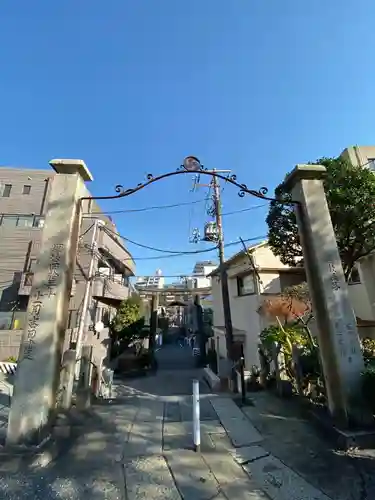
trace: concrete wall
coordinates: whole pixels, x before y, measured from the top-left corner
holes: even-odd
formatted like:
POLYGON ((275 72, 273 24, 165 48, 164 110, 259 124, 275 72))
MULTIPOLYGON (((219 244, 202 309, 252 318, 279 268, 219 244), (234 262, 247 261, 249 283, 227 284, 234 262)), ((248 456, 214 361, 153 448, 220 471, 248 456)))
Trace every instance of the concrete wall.
POLYGON ((253 253, 254 261, 255 265, 261 268, 289 269, 289 266, 283 264, 277 256, 273 254, 269 247, 267 245, 263 245, 256 248, 253 253))
POLYGON ((45 202, 49 192, 50 179, 55 175, 53 171, 49 170, 20 169, 1 167, 0 170, 0 213, 28 214, 43 215, 45 211, 45 202), (12 185, 11 191, 9 197, 3 197, 3 188, 6 183, 12 185), (22 194, 24 184, 31 186, 30 194, 22 194))
POLYGON ((370 301, 364 283, 358 284, 352 284, 348 286, 349 296, 352 306, 357 317, 363 320, 367 320, 369 321, 374 320, 373 314, 370 301))
POLYGON ((375 159, 375 146, 351 146, 353 147, 346 148, 341 154, 342 157, 350 162, 354 166, 359 166, 357 167, 363 166, 369 168, 374 168, 375 165, 369 164, 369 160, 375 159))

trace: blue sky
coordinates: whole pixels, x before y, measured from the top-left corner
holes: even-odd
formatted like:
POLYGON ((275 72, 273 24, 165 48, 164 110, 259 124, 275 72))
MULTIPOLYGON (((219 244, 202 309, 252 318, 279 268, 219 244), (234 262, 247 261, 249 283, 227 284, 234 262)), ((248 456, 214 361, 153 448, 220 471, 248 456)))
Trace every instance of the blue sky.
MULTIPOLYGON (((295 164, 314 160, 321 156, 334 156, 351 144, 375 144, 375 59, 374 0, 231 0, 131 0, 71 0, 1 2, 0 59, 1 68, 0 89, 1 130, 0 137, 0 165, 48 168, 49 159, 57 157, 83 158, 96 178, 90 187, 95 196, 111 194, 116 184, 132 187, 143 181, 147 173, 159 174, 176 169, 187 154, 197 155, 208 168, 233 169, 240 181, 255 189, 265 185, 272 189, 295 164)), ((113 216, 122 234, 137 242, 164 249, 190 251, 207 248, 207 243, 189 244, 189 227, 203 227, 204 202, 172 209, 117 214, 113 216)), ((205 196, 204 188, 191 194, 192 179, 186 175, 158 183, 131 197, 103 204, 104 209, 114 211, 202 200, 205 196)), ((189 273, 196 260, 216 257, 213 253, 164 259, 147 259, 161 254, 128 245, 137 261, 137 274, 151 274, 160 267, 166 275, 189 273)), ((250 211, 224 217, 225 241, 266 235, 265 206, 250 211)), ((261 201, 248 197, 240 199, 235 188, 226 185, 223 192, 223 211, 228 212, 259 205, 261 201)), ((238 245, 226 249, 227 257, 238 250, 238 245)))

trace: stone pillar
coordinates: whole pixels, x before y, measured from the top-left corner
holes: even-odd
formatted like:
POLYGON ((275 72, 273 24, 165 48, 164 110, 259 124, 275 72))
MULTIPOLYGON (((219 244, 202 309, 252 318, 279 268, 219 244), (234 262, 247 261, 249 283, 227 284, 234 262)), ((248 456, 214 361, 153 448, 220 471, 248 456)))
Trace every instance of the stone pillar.
POLYGON ((299 231, 303 252, 308 284, 318 327, 319 345, 327 393, 329 409, 331 413, 339 422, 347 423, 350 416, 357 413, 355 407, 361 392, 360 374, 364 367, 354 313, 350 301, 325 194, 323 184, 326 171, 325 167, 318 165, 298 165, 286 179, 285 186, 291 193, 293 200, 300 203, 295 207, 299 231))
POLYGON ((71 407, 73 390, 75 369, 76 361, 76 350, 68 350, 64 352, 62 365, 63 369, 61 376, 61 388, 62 392, 61 405, 62 409, 69 410, 71 407))
POLYGON ((56 396, 60 375, 60 365, 68 311, 79 233, 80 211, 80 198, 88 195, 83 181, 93 179, 81 160, 54 160, 50 163, 57 173, 53 178, 48 199, 40 252, 36 266, 28 304, 26 324, 21 343, 13 397, 9 417, 6 441, 8 445, 39 443, 49 431, 50 425, 55 414, 56 396))
POLYGON ((80 409, 88 409, 91 404, 91 391, 92 369, 93 347, 88 345, 83 345, 81 352, 81 360, 79 378, 78 386, 77 391, 77 407, 80 409))

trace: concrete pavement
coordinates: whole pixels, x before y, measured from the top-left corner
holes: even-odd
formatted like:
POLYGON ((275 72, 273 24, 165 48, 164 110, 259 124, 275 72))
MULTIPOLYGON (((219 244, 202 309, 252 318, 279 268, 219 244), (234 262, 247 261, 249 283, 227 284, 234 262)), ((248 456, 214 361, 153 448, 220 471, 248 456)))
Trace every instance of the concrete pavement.
POLYGON ((14 473, 0 472, 0 498, 7 500, 77 499, 138 500, 144 499, 183 500, 262 500, 269 498, 276 500, 325 500, 329 498, 269 453, 263 446, 263 437, 229 396, 210 394, 208 387, 201 378, 201 371, 195 368, 190 349, 166 345, 158 353, 160 371, 155 375, 124 381, 116 381, 114 401, 97 404, 88 412, 79 414, 64 454, 44 468, 36 470, 26 469, 14 473), (191 391, 193 378, 200 378, 202 423, 201 432, 201 454, 193 452, 191 391))

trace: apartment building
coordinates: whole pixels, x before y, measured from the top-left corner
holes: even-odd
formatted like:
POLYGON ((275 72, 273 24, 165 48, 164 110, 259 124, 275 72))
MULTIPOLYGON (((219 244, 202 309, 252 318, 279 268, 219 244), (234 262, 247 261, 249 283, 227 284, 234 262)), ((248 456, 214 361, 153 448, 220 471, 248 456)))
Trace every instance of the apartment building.
POLYGON ((211 287, 211 277, 209 275, 217 266, 216 262, 210 261, 201 261, 196 263, 193 269, 192 276, 188 277, 188 286, 191 288, 207 288, 211 287))
MULTIPOLYGON (((51 180, 56 173, 52 170, 44 170, 9 168, 0 168, 0 361, 12 356, 17 357, 21 338, 26 319, 26 312, 33 279, 33 274, 40 250, 44 220, 50 192, 51 180)), ((87 200, 83 206, 83 216, 66 328, 65 347, 74 344, 82 311, 82 304, 88 277, 90 262, 93 258, 94 270, 94 277, 91 282, 89 305, 85 322, 85 333, 84 342, 93 346, 94 356, 97 362, 106 359, 109 348, 109 323, 117 307, 129 294, 129 277, 134 275, 135 267, 133 259, 122 241, 112 220, 104 214, 94 200, 87 200), (93 236, 95 222, 98 218, 103 222, 98 227, 94 243, 93 236), (101 322, 104 326, 99 333, 95 331, 95 325, 101 322)), ((88 190, 86 196, 90 196, 88 190)))
POLYGON ((148 276, 138 277, 136 280, 135 285, 136 289, 140 290, 146 288, 163 288, 164 286, 164 278, 161 273, 161 270, 157 270, 154 276, 148 276))

